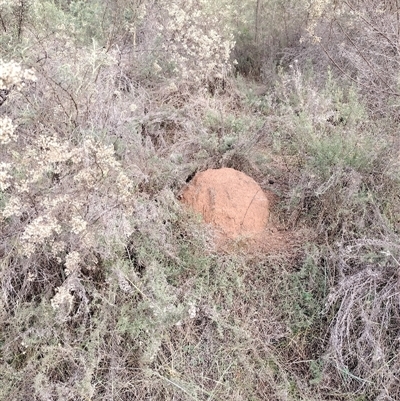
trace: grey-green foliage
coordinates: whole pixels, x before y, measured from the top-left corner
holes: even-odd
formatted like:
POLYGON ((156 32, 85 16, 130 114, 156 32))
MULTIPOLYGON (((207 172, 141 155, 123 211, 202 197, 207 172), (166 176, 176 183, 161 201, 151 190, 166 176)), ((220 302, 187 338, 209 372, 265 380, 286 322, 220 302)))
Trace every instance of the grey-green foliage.
POLYGON ((304 331, 308 331, 316 328, 323 314, 327 293, 329 286, 329 276, 321 256, 322 252, 314 246, 310 245, 305 250, 306 255, 304 260, 298 271, 291 273, 283 283, 283 296, 281 302, 283 306, 289 315, 290 327, 294 334, 304 331))
POLYGON ((56 39, 67 40, 74 39, 78 45, 90 45, 93 40, 105 46, 122 37, 129 37, 130 28, 138 28, 143 18, 143 4, 139 1, 130 2, 123 0, 114 1, 72 0, 67 2, 55 0, 24 0, 15 5, 5 2, 0 5, 0 11, 2 27, 6 35, 1 35, 5 45, 17 44, 22 41, 26 42, 29 38, 29 31, 35 30, 39 41, 51 34, 56 39))
POLYGON ((381 155, 385 145, 381 140, 372 134, 361 139, 354 131, 342 131, 338 130, 316 138, 311 139, 307 146, 309 155, 309 165, 315 173, 318 173, 323 179, 327 180, 332 176, 333 172, 339 168, 348 168, 360 172, 368 170, 381 155))

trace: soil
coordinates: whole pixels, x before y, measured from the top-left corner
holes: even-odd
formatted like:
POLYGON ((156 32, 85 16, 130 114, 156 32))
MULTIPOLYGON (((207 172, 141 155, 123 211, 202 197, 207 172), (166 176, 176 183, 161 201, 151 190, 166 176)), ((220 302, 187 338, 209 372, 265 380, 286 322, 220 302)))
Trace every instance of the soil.
POLYGON ((231 168, 223 168, 219 169, 210 169, 196 174, 184 190, 181 197, 182 202, 203 216, 204 221, 214 226, 217 249, 229 252, 240 249, 249 252, 275 253, 295 248, 297 243, 301 242, 299 236, 275 225, 270 214, 273 205, 277 202, 277 198, 273 193, 263 190, 255 180, 244 173, 231 168))
POLYGON ((262 189, 252 178, 241 172, 230 168, 223 168, 219 169, 211 169, 197 174, 187 187, 182 196, 183 202, 189 205, 196 211, 202 214, 205 222, 211 223, 220 231, 222 235, 232 239, 238 238, 239 236, 250 237, 263 232, 267 225, 269 216, 269 202, 268 198, 262 189))

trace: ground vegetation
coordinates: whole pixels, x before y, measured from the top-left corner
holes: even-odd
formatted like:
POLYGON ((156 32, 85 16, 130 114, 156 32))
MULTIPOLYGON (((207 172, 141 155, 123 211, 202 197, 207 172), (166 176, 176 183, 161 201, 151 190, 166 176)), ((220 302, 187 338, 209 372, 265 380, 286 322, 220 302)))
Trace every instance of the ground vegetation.
POLYGON ((313 0, 309 1, 255 0, 190 1, 120 0, 0 0, 0 400, 83 400, 305 400, 399 400, 400 339, 400 228, 399 51, 400 21, 397 1, 313 0), (267 193, 272 193, 270 247, 251 249, 239 238, 223 249, 217 248, 212 228, 179 201, 184 187, 199 170, 230 167, 250 175, 267 193))

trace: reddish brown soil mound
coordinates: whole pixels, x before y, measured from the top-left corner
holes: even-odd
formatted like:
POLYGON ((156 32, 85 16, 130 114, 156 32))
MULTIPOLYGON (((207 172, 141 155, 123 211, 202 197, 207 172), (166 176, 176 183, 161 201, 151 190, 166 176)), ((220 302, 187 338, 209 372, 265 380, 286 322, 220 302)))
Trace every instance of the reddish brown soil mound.
POLYGON ((261 188, 252 178, 241 172, 230 168, 223 168, 221 169, 212 169, 197 174, 184 191, 182 197, 182 201, 190 206, 196 211, 202 214, 203 218, 207 223, 211 223, 219 229, 224 236, 234 239, 241 236, 248 237, 254 236, 263 232, 267 224, 269 216, 269 202, 267 197, 261 188))

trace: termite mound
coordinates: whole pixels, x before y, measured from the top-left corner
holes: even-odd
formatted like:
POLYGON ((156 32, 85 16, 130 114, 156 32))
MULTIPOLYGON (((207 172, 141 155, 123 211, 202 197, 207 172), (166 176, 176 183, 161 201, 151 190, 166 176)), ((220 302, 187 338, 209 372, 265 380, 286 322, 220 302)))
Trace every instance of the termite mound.
POLYGON ((222 168, 220 169, 210 169, 196 174, 182 193, 182 201, 203 216, 204 221, 213 225, 222 236, 231 239, 254 237, 262 233, 267 227, 270 211, 270 203, 266 194, 255 180, 243 173, 231 168, 222 168))

